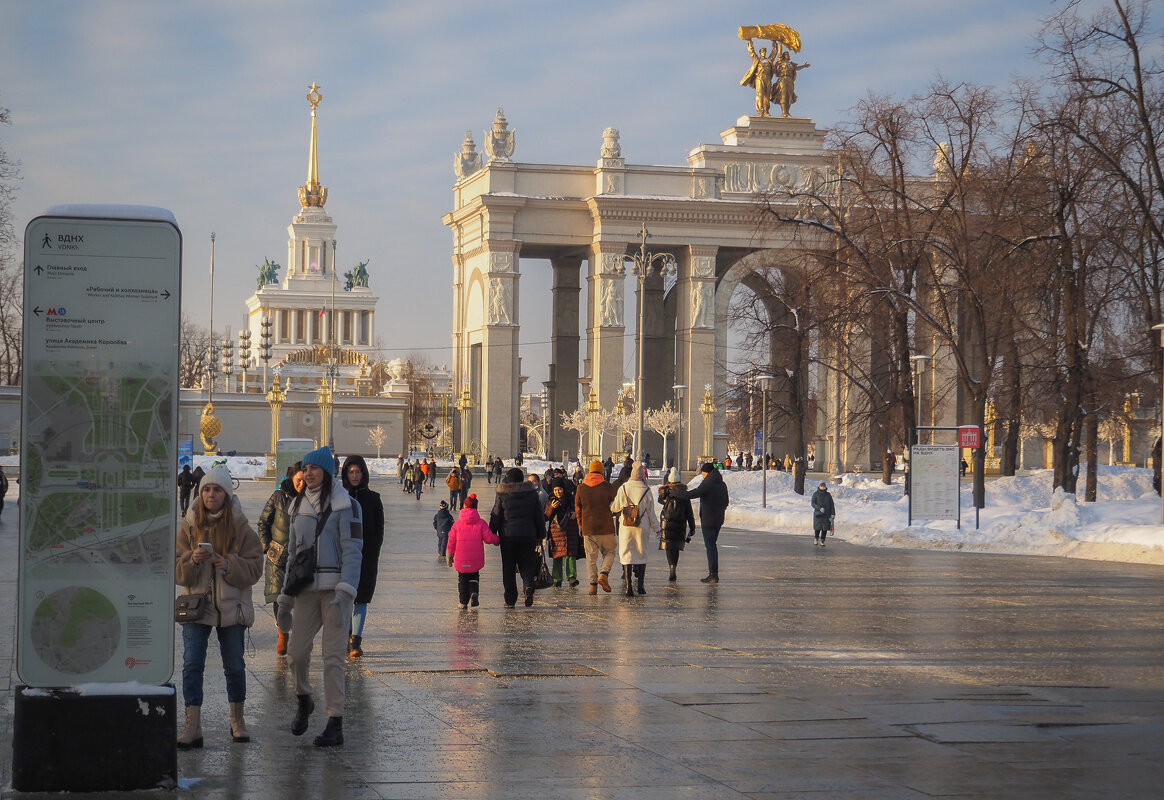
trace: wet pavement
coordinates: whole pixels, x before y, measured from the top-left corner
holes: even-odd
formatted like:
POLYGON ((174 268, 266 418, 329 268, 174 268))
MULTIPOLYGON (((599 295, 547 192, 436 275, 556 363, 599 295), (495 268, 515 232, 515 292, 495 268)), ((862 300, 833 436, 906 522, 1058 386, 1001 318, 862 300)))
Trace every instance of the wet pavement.
MULTIPOLYGON (((681 557, 678 582, 669 584, 663 552, 651 551, 646 596, 588 595, 583 562, 581 586, 539 591, 533 608, 503 609, 498 550, 489 547, 478 610, 456 608, 456 576, 438 559, 431 517, 446 492, 440 482, 418 501, 390 481, 373 481, 385 500, 388 533, 364 639, 365 657, 348 665, 344 747, 320 750, 310 742, 326 721, 320 708, 306 737, 290 736, 295 691, 283 658, 275 656, 271 609, 262 605, 247 645, 249 744, 231 744, 216 643, 210 647, 203 714, 206 749, 178 753, 182 798, 303 798, 636 798, 1074 798, 1159 796, 1164 769, 1164 573, 1161 567, 1046 558, 860 548, 837 541, 815 548, 808 537, 723 530, 720 585, 700 584, 707 567, 698 538, 681 557)), ((6 700, 0 712, 0 738, 11 738, 15 677, 12 615, 0 620, 0 655, 6 700)), ((0 523, 0 604, 15 599, 15 511, 11 495, 0 523)), ((244 481, 239 494, 253 522, 274 484, 244 481)), ((0 782, 11 786, 11 748, 0 744, 0 782)), ((480 478, 474 487, 487 510, 492 489, 480 478)), ((319 686, 318 642, 312 676, 319 686)))

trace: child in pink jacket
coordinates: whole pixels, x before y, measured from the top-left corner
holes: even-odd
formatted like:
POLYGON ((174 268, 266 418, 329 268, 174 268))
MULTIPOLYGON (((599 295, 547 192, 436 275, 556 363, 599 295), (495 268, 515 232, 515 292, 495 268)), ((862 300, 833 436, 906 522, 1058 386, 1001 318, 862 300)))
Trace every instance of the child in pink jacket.
POLYGON ((484 543, 499 545, 499 537, 491 531, 488 525, 478 514, 478 499, 475 493, 466 498, 458 519, 451 528, 446 549, 448 564, 458 571, 459 608, 479 606, 479 573, 485 562, 484 543))

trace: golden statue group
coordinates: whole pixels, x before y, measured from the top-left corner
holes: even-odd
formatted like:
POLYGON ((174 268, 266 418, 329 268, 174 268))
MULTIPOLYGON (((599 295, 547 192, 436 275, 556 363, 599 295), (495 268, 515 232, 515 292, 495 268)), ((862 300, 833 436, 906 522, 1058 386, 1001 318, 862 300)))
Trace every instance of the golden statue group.
POLYGON ((798 70, 810 67, 809 63, 799 64, 791 61, 789 51, 799 52, 801 47, 799 33, 781 23, 758 26, 740 26, 738 33, 740 39, 747 41, 747 48, 752 60, 751 68, 740 82, 741 86, 753 86, 755 91, 755 105, 757 116, 770 117, 770 104, 775 103, 780 106, 783 117, 790 117, 790 107, 797 99, 795 92, 795 82, 798 70), (762 47, 757 55, 752 39, 769 40, 772 45, 771 52, 762 47))

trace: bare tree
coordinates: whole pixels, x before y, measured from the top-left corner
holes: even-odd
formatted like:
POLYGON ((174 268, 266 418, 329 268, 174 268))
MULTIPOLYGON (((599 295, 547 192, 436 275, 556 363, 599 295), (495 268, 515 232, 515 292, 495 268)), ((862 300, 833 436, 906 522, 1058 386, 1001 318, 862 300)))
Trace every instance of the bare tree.
POLYGON ((193 322, 186 314, 182 314, 180 321, 179 346, 179 385, 184 388, 197 388, 202 386, 209 370, 216 366, 211 362, 214 340, 208 329, 193 322))
POLYGON ((664 470, 668 469, 667 452, 667 441, 669 435, 680 430, 683 421, 679 412, 672 408, 669 399, 659 409, 646 409, 644 413, 644 422, 647 427, 661 436, 663 443, 663 455, 661 464, 664 470))
POLYGON ((584 453, 583 442, 583 435, 589 431, 589 418, 587 413, 583 409, 579 408, 571 412, 561 412, 562 428, 569 431, 576 431, 578 434, 578 459, 580 463, 584 453))
MULTIPOLYGON (((7 385, 20 385, 22 378, 23 274, 20 259, 15 256, 16 238, 13 223, 11 204, 15 196, 16 183, 20 180, 19 162, 11 160, 0 141, 0 383, 7 385)), ((10 112, 7 108, 0 107, 0 126, 11 126, 10 112)))

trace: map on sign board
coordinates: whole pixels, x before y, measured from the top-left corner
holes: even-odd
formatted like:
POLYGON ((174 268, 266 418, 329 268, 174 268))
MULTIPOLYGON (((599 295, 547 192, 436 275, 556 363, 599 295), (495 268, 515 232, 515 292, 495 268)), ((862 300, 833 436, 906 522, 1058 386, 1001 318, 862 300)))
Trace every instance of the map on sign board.
POLYGON ((170 219, 94 219, 51 214, 30 222, 26 236, 24 393, 22 397, 21 528, 17 673, 30 686, 56 686, 95 681, 165 682, 172 673, 176 450, 178 289, 180 284, 180 235, 170 219))
POLYGON ((959 448, 954 445, 913 445, 910 449, 910 492, 911 518, 937 520, 959 519, 959 448))

